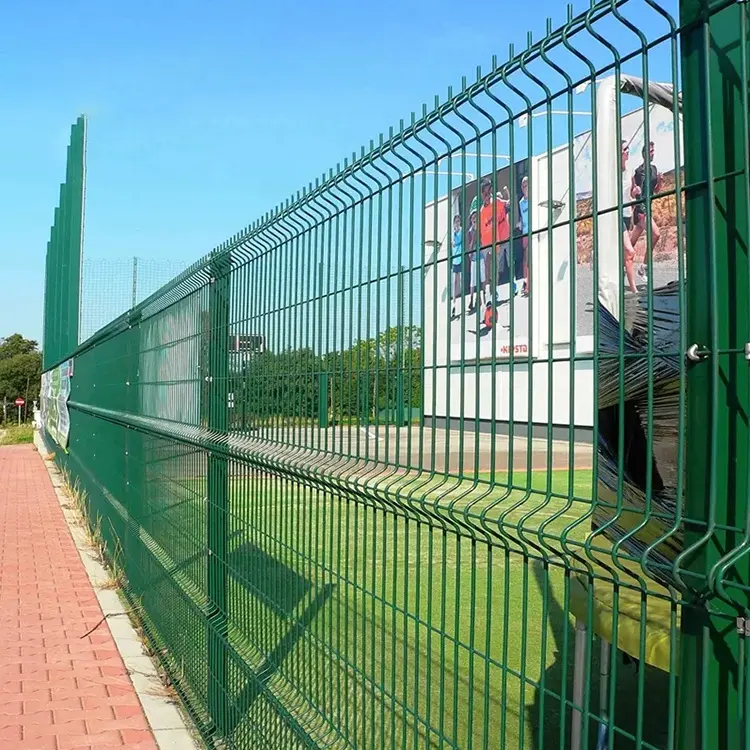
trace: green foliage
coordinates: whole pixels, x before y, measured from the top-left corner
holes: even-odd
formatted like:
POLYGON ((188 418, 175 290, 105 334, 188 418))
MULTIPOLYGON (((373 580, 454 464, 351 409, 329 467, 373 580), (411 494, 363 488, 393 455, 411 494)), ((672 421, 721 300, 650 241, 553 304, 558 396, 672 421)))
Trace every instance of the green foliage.
MULTIPOLYGON (((18 396, 25 399, 27 405, 24 411, 30 416, 33 400, 39 400, 41 376, 41 355, 36 341, 25 338, 19 334, 14 334, 0 342, 0 403, 4 400, 11 405, 18 396)), ((12 408, 12 417, 16 418, 15 407, 12 408)), ((0 418, 2 418, 2 410, 0 410, 0 418)))
POLYGON ((357 417, 363 420, 370 420, 383 409, 395 409, 401 398, 406 410, 422 408, 422 369, 421 329, 414 327, 392 327, 375 338, 359 342, 345 352, 326 355, 325 368, 330 373, 331 383, 330 407, 335 419, 346 417, 357 417))
POLYGON ((394 327, 374 338, 357 342, 348 350, 318 356, 309 348, 277 352, 265 351, 234 367, 235 419, 243 419, 248 424, 261 424, 281 418, 306 421, 317 419, 321 404, 319 384, 327 374, 329 391, 323 398, 334 420, 358 419, 371 420, 382 409, 395 409, 401 396, 405 410, 422 408, 422 371, 421 330, 416 327, 394 327))
POLYGON ((234 374, 238 381, 235 391, 239 409, 244 404, 246 419, 255 423, 278 417, 300 416, 304 418, 316 418, 318 411, 318 393, 317 384, 322 362, 310 349, 288 350, 277 354, 268 351, 255 355, 234 374))
POLYGON ((0 430, 0 446, 3 446, 33 443, 33 427, 29 424, 22 424, 19 426, 13 426, 12 424, 7 427, 0 430))

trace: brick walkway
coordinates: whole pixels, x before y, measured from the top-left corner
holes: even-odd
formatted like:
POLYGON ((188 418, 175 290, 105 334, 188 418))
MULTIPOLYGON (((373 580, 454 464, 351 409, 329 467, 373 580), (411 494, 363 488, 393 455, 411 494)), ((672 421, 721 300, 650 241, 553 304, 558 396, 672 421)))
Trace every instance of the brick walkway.
POLYGON ((156 744, 106 621, 85 638, 80 637, 103 618, 100 606, 71 537, 43 461, 31 445, 0 448, 0 749, 5 750, 98 750, 127 747, 133 750, 156 750, 156 744))

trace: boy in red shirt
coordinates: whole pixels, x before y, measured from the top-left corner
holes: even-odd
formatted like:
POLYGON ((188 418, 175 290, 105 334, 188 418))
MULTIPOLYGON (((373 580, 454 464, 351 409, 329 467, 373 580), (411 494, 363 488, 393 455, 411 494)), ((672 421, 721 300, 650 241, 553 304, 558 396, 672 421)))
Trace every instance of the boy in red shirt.
MULTIPOLYGON (((491 280, 491 256, 489 249, 493 247, 497 258, 497 273, 500 274, 504 265, 509 266, 509 248, 510 226, 507 209, 507 202, 493 196, 491 179, 484 178, 480 185, 480 191, 482 202, 479 219, 480 227, 480 239, 481 247, 484 251, 487 265, 486 272, 486 278, 491 280)), ((492 287, 496 286, 497 282, 496 278, 492 287)))

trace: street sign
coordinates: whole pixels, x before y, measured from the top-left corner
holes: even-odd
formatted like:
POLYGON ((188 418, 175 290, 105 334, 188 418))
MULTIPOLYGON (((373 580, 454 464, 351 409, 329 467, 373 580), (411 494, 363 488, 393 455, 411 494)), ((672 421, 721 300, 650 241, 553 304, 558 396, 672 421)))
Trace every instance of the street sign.
POLYGON ((262 353, 265 348, 265 338, 261 335, 230 335, 230 350, 235 352, 256 353, 262 353))
POLYGON ((24 399, 19 397, 15 401, 15 405, 18 407, 20 407, 24 405, 25 404, 25 400, 24 399))

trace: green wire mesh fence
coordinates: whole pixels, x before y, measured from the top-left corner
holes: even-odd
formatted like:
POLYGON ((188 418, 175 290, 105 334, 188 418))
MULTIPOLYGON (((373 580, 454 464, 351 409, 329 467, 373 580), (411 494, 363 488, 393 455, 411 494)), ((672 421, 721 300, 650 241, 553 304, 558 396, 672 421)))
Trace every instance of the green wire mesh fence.
POLYGON ((46 370, 78 345, 80 302, 80 281, 83 232, 86 135, 86 119, 81 116, 71 128, 70 142, 67 151, 67 165, 65 182, 61 184, 59 203, 55 210, 54 221, 46 253, 43 325, 44 332, 43 353, 43 363, 46 370))
POLYGON ((748 746, 746 647, 748 600, 748 290, 748 9, 746 3, 683 0, 679 19, 651 0, 601 2, 462 85, 353 155, 59 359, 69 385, 69 437, 57 457, 86 490, 88 513, 100 522, 109 555, 117 558, 145 631, 207 742, 230 748, 735 748, 748 746))
POLYGON ((185 269, 190 264, 177 260, 160 260, 137 258, 96 258, 84 257, 81 288, 80 342, 85 341, 108 323, 147 298, 185 269))

